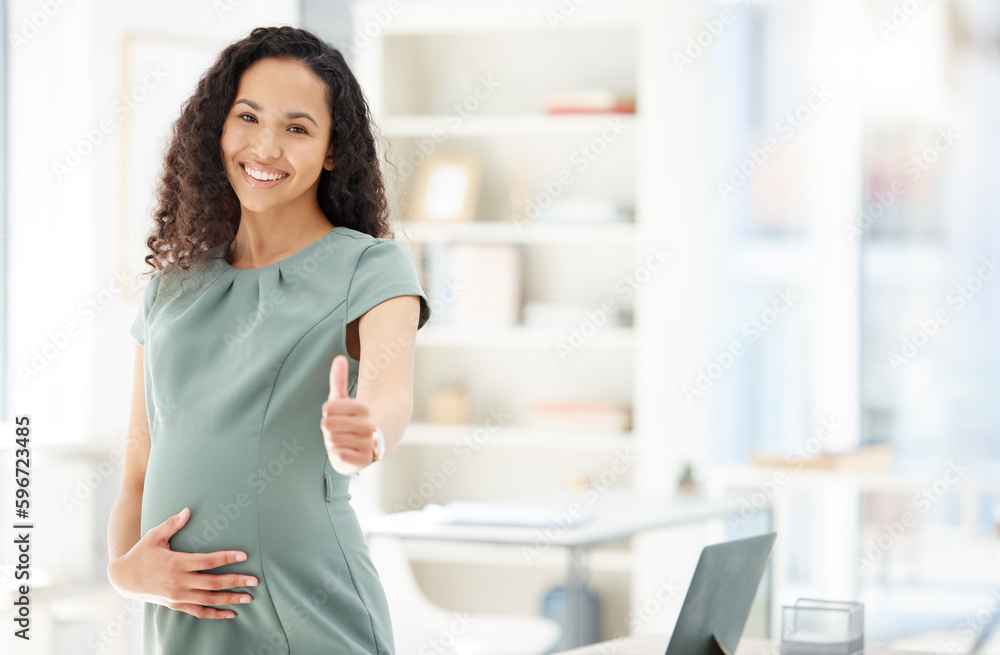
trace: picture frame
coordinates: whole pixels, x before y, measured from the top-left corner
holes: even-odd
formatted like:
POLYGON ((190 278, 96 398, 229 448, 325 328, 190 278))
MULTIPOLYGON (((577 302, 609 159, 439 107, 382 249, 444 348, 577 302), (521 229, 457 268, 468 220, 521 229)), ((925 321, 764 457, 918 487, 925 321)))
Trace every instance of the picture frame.
POLYGON ((444 223, 470 221, 474 219, 478 202, 482 175, 482 163, 476 156, 462 154, 433 154, 427 158, 420 168, 415 182, 413 202, 413 220, 423 222, 444 223))

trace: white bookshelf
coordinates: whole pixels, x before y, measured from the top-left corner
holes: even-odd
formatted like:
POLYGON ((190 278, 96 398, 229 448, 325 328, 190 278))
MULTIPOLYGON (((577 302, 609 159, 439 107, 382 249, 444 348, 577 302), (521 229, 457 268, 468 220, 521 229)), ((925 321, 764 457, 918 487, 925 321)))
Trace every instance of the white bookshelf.
MULTIPOLYGON (((511 416, 427 502, 441 503, 453 499, 509 502, 569 494, 565 481, 574 476, 593 476, 610 467, 619 451, 641 452, 644 406, 655 398, 655 378, 643 378, 641 349, 657 329, 641 319, 656 284, 641 285, 625 298, 614 285, 644 262, 650 247, 662 243, 649 229, 655 209, 646 196, 663 190, 643 179, 653 168, 645 163, 649 110, 657 108, 655 83, 664 62, 643 60, 657 37, 650 18, 655 2, 587 2, 554 29, 547 22, 545 3, 521 1, 490 4, 435 0, 408 2, 351 62, 397 166, 429 140, 437 153, 474 154, 483 161, 483 185, 474 220, 460 224, 424 224, 407 220, 407 204, 415 174, 404 175, 396 190, 393 228, 425 275, 431 275, 435 258, 457 244, 491 244, 518 248, 521 265, 521 307, 532 301, 579 304, 581 324, 587 311, 612 298, 622 311, 615 323, 602 326, 571 359, 561 360, 552 346, 569 338, 571 325, 527 325, 522 314, 513 324, 484 327, 439 325, 434 318, 418 332, 414 416, 400 447, 378 472, 366 473, 366 488, 386 511, 416 503, 411 493, 425 474, 453 455, 453 446, 482 426, 488 408, 502 406, 511 416), (631 220, 573 224, 514 221, 514 187, 533 197, 564 168, 573 174, 559 199, 603 198, 631 207, 631 220), (631 430, 542 429, 531 424, 530 405, 547 401, 608 402, 632 407, 631 430), (636 114, 552 115, 544 113, 541 100, 548 90, 582 87, 610 88, 635 96, 636 114), (430 388, 457 380, 465 384, 470 402, 470 420, 457 426, 427 422, 430 388), (583 170, 570 163, 570 155, 602 133, 610 119, 620 131, 583 170), (447 112, 490 76, 502 84, 459 121, 447 112)), ((603 599, 601 635, 606 638, 624 626, 637 565, 627 544, 593 553, 592 582, 603 599)), ((525 566, 517 549, 408 545, 418 580, 423 566, 458 561, 482 569, 525 566)), ((494 589, 493 609, 506 597, 508 609, 523 606, 525 594, 536 597, 538 611, 543 593, 560 579, 561 554, 551 552, 542 565, 547 571, 531 589, 494 589)), ((436 600, 444 605, 464 592, 460 581, 434 581, 436 600)), ((353 7, 356 22, 365 22, 381 2, 357 2, 353 7)), ((615 490, 638 489, 632 469, 615 482, 615 490)), ((462 606, 475 610, 473 598, 462 606)))

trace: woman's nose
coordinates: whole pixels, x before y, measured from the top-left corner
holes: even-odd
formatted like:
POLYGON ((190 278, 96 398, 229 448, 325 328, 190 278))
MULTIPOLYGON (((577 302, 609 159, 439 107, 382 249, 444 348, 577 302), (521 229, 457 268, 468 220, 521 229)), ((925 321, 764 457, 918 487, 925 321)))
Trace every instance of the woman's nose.
POLYGON ((277 144, 272 130, 268 128, 257 129, 251 148, 251 152, 257 157, 262 160, 277 158, 280 154, 280 150, 277 144))

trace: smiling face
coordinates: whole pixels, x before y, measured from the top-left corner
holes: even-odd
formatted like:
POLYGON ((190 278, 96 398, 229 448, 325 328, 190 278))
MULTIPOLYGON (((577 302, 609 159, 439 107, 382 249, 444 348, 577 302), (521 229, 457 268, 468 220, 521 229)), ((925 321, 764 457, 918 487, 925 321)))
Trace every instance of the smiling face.
POLYGON ((241 77, 235 100, 223 124, 221 140, 221 155, 228 178, 241 203, 244 216, 250 212, 273 218, 286 212, 313 212, 318 210, 317 192, 321 170, 333 170, 333 146, 330 142, 332 124, 331 113, 326 100, 326 87, 323 81, 302 63, 294 60, 267 58, 254 62, 241 77))

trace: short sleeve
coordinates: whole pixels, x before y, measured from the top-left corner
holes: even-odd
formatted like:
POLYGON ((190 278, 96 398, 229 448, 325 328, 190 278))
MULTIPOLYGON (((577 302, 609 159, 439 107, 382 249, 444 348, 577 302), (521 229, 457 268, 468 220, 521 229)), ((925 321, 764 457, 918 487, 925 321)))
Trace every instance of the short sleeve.
POLYGON ((431 314, 426 295, 420 283, 415 266, 407 251, 396 241, 389 239, 380 239, 363 251, 359 259, 349 287, 347 301, 347 323, 352 322, 372 308, 390 298, 406 295, 418 296, 420 300, 420 315, 418 323, 418 329, 426 323, 431 314))
POLYGON ((134 339, 141 345, 145 345, 145 341, 147 322, 150 311, 155 300, 159 285, 160 277, 158 272, 150 281, 144 290, 141 298, 140 305, 130 329, 130 332, 134 339))

